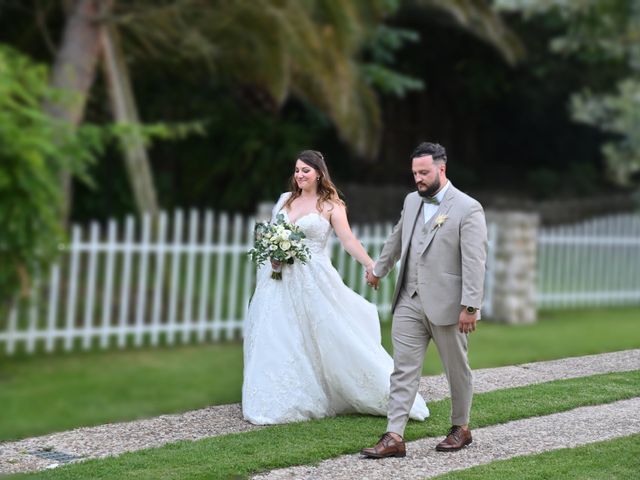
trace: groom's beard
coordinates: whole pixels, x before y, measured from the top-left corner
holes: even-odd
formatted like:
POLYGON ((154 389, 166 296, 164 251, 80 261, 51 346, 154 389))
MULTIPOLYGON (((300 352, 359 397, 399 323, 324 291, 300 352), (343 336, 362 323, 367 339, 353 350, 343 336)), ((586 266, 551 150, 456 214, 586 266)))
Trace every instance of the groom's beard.
MULTIPOLYGON (((428 187, 424 190, 420 190, 418 187, 418 192, 420 196, 425 197, 432 197, 440 190, 441 184, 440 179, 441 178, 437 177, 436 178, 432 184, 427 186, 428 187)), ((425 185, 424 182, 423 185, 425 185)))

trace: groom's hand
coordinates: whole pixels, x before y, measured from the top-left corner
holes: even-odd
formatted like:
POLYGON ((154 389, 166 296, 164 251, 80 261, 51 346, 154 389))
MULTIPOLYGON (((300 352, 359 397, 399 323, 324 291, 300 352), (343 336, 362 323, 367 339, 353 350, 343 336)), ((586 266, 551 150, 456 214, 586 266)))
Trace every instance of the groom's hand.
POLYGON ((373 269, 375 264, 373 264, 366 268, 365 277, 368 285, 377 290, 379 283, 380 277, 375 276, 373 272, 373 269))
POLYGON ((475 331, 476 327, 477 315, 477 311, 473 313, 468 313, 464 307, 460 313, 459 320, 459 331, 462 333, 470 333, 475 331))

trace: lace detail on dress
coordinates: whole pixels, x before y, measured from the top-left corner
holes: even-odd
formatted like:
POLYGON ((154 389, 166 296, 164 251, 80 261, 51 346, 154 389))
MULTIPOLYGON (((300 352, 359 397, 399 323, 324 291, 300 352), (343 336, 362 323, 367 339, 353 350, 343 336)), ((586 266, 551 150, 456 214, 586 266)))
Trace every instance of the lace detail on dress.
MULTIPOLYGON (((326 251, 327 243, 333 229, 328 221, 318 213, 312 212, 301 217, 295 222, 305 234, 305 243, 309 248, 312 255, 326 255, 326 251)), ((285 218, 290 221, 288 214, 284 209, 280 211, 285 215, 285 218)))

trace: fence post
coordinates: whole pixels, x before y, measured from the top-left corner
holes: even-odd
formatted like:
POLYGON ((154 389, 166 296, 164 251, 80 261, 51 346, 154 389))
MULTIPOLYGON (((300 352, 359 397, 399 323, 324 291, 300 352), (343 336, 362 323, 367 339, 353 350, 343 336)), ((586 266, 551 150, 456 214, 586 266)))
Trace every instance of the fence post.
POLYGON ((487 211, 487 223, 496 225, 495 243, 492 248, 495 253, 493 264, 493 277, 492 304, 491 320, 503 323, 531 323, 537 320, 536 305, 536 271, 537 235, 539 223, 539 217, 536 213, 487 211))

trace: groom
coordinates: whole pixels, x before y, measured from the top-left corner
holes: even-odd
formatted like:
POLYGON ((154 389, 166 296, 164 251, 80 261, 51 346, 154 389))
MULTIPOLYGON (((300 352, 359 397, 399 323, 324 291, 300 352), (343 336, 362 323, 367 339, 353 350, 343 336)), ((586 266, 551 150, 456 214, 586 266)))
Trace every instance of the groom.
POLYGON ((394 351, 394 370, 391 376, 391 383, 387 431, 374 447, 362 449, 362 454, 372 458, 405 457, 406 451, 403 436, 410 410, 418 390, 424 357, 428 343, 433 339, 437 347, 449 384, 452 404, 451 419, 452 426, 446 438, 436 446, 436 451, 456 451, 471 443, 473 438, 468 427, 472 396, 472 376, 467 357, 467 335, 475 330, 482 299, 487 249, 487 233, 483 209, 478 202, 454 187, 446 177, 446 151, 442 145, 422 142, 411 155, 413 176, 418 190, 406 196, 400 219, 387 240, 375 265, 367 271, 367 282, 376 289, 381 278, 386 275, 400 258, 400 269, 392 306, 393 318, 392 335, 394 351))

